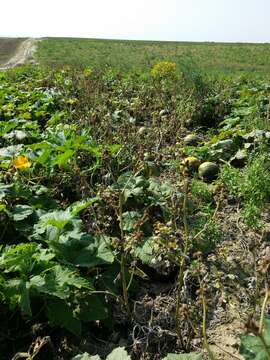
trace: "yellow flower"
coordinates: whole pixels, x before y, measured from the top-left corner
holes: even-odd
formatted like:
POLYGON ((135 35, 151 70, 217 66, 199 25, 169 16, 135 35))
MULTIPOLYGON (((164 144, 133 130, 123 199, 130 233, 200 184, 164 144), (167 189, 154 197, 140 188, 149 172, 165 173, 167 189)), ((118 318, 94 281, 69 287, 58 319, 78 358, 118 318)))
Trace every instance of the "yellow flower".
POLYGON ((157 78, 172 77, 176 74, 176 63, 168 61, 162 61, 154 65, 151 71, 151 74, 152 76, 157 78))
POLYGON ((16 169, 23 170, 30 168, 32 164, 26 156, 17 156, 19 157, 15 157, 13 161, 13 165, 16 169))
POLYGON ((84 69, 84 73, 83 71, 84 76, 88 77, 91 76, 92 72, 93 72, 91 68, 88 68, 84 69))

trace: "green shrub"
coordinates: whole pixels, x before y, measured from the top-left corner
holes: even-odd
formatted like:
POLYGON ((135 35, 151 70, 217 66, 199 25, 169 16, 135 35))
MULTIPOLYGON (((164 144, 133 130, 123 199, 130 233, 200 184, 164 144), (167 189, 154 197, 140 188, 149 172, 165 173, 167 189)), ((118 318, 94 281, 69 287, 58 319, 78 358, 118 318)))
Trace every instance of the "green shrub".
POLYGON ((209 185, 202 181, 195 179, 193 179, 191 186, 191 193, 195 200, 200 201, 206 204, 208 203, 212 203, 213 199, 213 195, 211 190, 210 185, 209 185))
POLYGON ((260 222, 259 219, 261 211, 269 199, 270 193, 270 185, 269 158, 268 154, 262 151, 253 155, 244 169, 235 169, 228 165, 224 166, 219 177, 230 193, 232 195, 239 199, 243 207, 243 211, 242 214, 245 221, 251 228, 258 228, 260 222))

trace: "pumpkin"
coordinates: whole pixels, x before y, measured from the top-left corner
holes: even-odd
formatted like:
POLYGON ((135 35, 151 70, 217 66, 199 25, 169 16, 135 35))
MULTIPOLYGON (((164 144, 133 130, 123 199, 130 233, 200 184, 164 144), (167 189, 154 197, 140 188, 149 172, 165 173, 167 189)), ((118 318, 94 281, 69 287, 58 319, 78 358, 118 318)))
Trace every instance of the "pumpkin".
POLYGON ((194 134, 191 134, 187 135, 184 139, 184 144, 190 146, 197 145, 200 141, 200 137, 199 139, 198 135, 194 134))
POLYGON ((185 158, 182 162, 182 164, 185 169, 188 173, 191 173, 197 171, 200 165, 200 161, 195 157, 193 156, 192 156, 185 158))
POLYGON ((210 182, 215 179, 216 179, 219 172, 219 168, 218 165, 212 162, 205 162, 200 165, 198 171, 200 179, 201 178, 205 181, 210 182))

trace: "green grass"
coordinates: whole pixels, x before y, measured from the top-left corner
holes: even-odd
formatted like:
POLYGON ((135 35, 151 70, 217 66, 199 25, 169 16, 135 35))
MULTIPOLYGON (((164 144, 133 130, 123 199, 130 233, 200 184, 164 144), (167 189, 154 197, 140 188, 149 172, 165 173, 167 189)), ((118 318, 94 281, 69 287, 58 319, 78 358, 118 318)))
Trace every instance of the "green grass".
POLYGON ((184 58, 199 64, 202 68, 210 74, 229 75, 249 73, 264 76, 269 75, 270 65, 270 44, 208 43, 168 42, 140 41, 110 40, 76 39, 77 38, 48 38, 39 43, 37 57, 41 64, 58 66, 61 65, 68 65, 101 68, 108 66, 118 70, 130 71, 141 71, 147 70, 154 64, 159 61, 164 59, 174 61, 178 64, 182 62, 184 58))
POLYGON ((0 65, 2 65, 4 64, 12 57, 23 40, 26 40, 23 38, 0 38, 0 65))
POLYGON ((270 185, 269 172, 269 160, 267 152, 264 149, 261 154, 256 151, 254 157, 250 158, 249 162, 244 169, 236 169, 230 166, 226 166, 222 169, 221 178, 223 182, 231 194, 238 197, 241 200, 243 208, 243 217, 248 226, 254 229, 258 229, 261 225, 260 220, 261 211, 269 200, 270 191, 269 190, 270 185))

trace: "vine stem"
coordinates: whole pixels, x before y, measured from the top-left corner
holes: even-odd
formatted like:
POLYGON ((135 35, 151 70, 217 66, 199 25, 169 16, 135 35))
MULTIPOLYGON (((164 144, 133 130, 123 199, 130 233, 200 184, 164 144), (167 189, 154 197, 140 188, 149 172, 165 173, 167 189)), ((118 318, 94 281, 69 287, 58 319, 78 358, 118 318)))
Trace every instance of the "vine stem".
POLYGON ((210 348, 207 338, 206 324, 207 314, 207 306, 205 296, 202 292, 202 299, 203 315, 203 319, 202 330, 204 345, 207 352, 209 356, 210 360, 215 360, 215 358, 210 348))
POLYGON ((179 269, 179 273, 177 281, 177 285, 178 291, 177 289, 176 311, 175 315, 176 323, 176 329, 179 340, 182 348, 185 348, 184 343, 180 322, 180 314, 181 296, 181 292, 183 285, 184 277, 184 273, 186 261, 186 259, 189 247, 189 232, 187 208, 188 193, 189 185, 189 181, 190 180, 186 179, 184 185, 183 213, 184 235, 184 249, 182 257, 181 257, 179 269))
POLYGON ((259 330, 259 335, 261 336, 263 335, 264 321, 264 316, 267 303, 269 299, 269 290, 267 287, 265 294, 265 295, 262 306, 261 311, 260 317, 259 330))
POLYGON ((121 192, 119 196, 119 224, 120 228, 121 246, 121 254, 120 267, 120 271, 122 286, 123 298, 125 307, 129 315, 131 314, 130 311, 128 295, 128 289, 126 277, 126 264, 124 248, 124 240, 123 219, 123 193, 121 192))
POLYGON ((264 316, 267 303, 269 299, 270 292, 268 287, 267 286, 265 293, 264 299, 262 305, 260 317, 259 328, 258 335, 262 343, 267 354, 267 356, 268 360, 270 360, 270 352, 269 347, 266 342, 263 334, 264 326, 264 316))
POLYGON ((220 205, 219 201, 218 201, 214 212, 211 218, 210 219, 196 235, 194 235, 193 240, 193 241, 195 240, 201 235, 205 232, 210 225, 215 219, 220 206, 220 205))
POLYGON ((98 291, 91 291, 90 295, 96 295, 98 294, 109 295, 116 298, 117 300, 119 297, 118 295, 108 291, 102 291, 96 290, 98 291))
POLYGON ((232 357, 233 358, 240 360, 244 359, 241 357, 241 358, 235 354, 232 353, 220 346, 221 345, 215 344, 215 346, 225 353, 232 357))
POLYGON ((120 263, 120 273, 122 286, 123 302, 129 316, 131 317, 131 313, 129 304, 128 291, 131 285, 133 279, 134 273, 131 276, 129 283, 127 285, 126 270, 126 261, 124 245, 125 238, 124 234, 123 215, 123 206, 124 202, 123 195, 124 197, 124 192, 128 185, 131 180, 132 176, 136 176, 141 172, 141 168, 139 168, 135 174, 130 176, 123 189, 119 192, 118 213, 119 222, 120 234, 121 252, 120 263))

